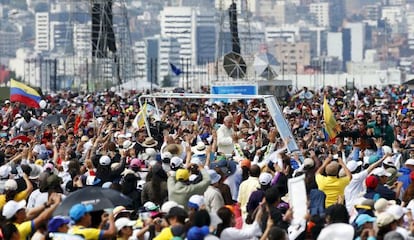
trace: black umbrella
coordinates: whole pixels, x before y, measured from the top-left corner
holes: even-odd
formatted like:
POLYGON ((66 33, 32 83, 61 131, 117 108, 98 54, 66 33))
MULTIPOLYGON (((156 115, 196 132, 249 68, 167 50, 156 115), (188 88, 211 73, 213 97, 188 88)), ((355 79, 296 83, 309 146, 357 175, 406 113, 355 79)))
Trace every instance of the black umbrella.
POLYGON ((80 203, 85 204, 89 204, 93 205, 93 210, 95 211, 104 209, 113 208, 117 206, 123 206, 127 207, 132 205, 132 200, 127 196, 115 190, 98 187, 87 187, 69 194, 62 202, 54 212, 54 216, 60 215, 65 216, 69 215, 70 208, 74 205, 80 203))
POLYGON ((247 70, 247 66, 241 55, 235 52, 230 52, 224 56, 223 63, 223 67, 229 77, 240 79, 240 78, 244 78, 247 70))

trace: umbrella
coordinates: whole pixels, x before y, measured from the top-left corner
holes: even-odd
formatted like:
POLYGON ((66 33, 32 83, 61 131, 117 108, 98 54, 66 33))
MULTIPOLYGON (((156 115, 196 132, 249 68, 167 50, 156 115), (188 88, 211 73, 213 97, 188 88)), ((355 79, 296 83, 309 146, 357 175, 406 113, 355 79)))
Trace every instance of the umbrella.
POLYGON ((76 191, 68 195, 62 202, 54 212, 54 216, 62 215, 68 217, 70 208, 74 205, 80 203, 85 204, 89 204, 93 205, 93 209, 94 211, 106 209, 111 208, 118 206, 123 206, 127 207, 132 205, 132 200, 127 196, 115 190, 111 189, 106 189, 99 187, 87 187, 76 191))
POLYGON ((246 74, 247 66, 245 62, 240 54, 234 52, 230 52, 224 56, 223 65, 224 70, 225 70, 228 75, 229 76, 233 78, 244 78, 245 74, 246 74))

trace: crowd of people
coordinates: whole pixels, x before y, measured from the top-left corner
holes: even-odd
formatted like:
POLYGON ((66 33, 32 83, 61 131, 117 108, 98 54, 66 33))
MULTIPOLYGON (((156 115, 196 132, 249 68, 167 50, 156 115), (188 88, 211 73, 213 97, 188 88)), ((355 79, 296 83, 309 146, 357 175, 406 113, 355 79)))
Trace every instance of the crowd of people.
POLYGON ((257 100, 216 101, 212 99, 169 98, 155 100, 147 99, 144 110, 138 103, 139 93, 131 91, 122 93, 106 92, 91 94, 64 92, 44 96, 46 107, 31 109, 18 102, 5 101, 0 111, 0 179, 1 239, 152 239, 156 240, 251 239, 271 240, 304 239, 379 239, 414 239, 414 225, 412 213, 414 203, 414 92, 401 86, 388 86, 380 89, 374 87, 350 90, 328 87, 317 90, 289 88, 284 98, 280 100, 285 118, 295 139, 280 137, 277 126, 264 102, 257 100), (76 202, 68 209, 66 214, 56 215, 57 210, 72 194, 86 188, 112 189, 131 200, 129 205, 117 205, 99 210, 94 203, 76 202), (306 206, 307 212, 299 213, 291 200, 291 179, 301 179, 306 189, 301 206, 306 206), (335 138, 326 135, 322 106, 326 98, 340 128, 335 138), (290 141, 296 141, 300 152, 290 152, 287 147, 290 141))

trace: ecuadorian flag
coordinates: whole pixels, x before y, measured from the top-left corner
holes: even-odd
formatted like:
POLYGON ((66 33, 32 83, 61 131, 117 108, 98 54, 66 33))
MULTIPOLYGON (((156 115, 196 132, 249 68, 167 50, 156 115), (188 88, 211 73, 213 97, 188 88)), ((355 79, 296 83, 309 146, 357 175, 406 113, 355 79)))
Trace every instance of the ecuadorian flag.
POLYGON ((40 93, 31 87, 27 85, 12 79, 11 80, 10 97, 10 101, 13 102, 19 102, 33 108, 40 108, 39 103, 41 99, 41 97, 40 93))
POLYGON ((325 97, 324 99, 323 106, 323 116, 325 124, 325 138, 327 133, 328 140, 330 141, 334 140, 340 131, 340 127, 338 123, 337 123, 333 114, 325 97))

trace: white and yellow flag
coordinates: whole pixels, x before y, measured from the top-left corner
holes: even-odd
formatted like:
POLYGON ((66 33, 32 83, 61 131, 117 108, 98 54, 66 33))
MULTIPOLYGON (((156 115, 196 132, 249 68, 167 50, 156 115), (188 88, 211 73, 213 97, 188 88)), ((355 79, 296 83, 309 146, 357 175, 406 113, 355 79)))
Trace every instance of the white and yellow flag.
POLYGON ((135 128, 139 129, 145 126, 145 120, 147 113, 147 104, 146 101, 140 110, 137 114, 133 122, 132 126, 135 128))

